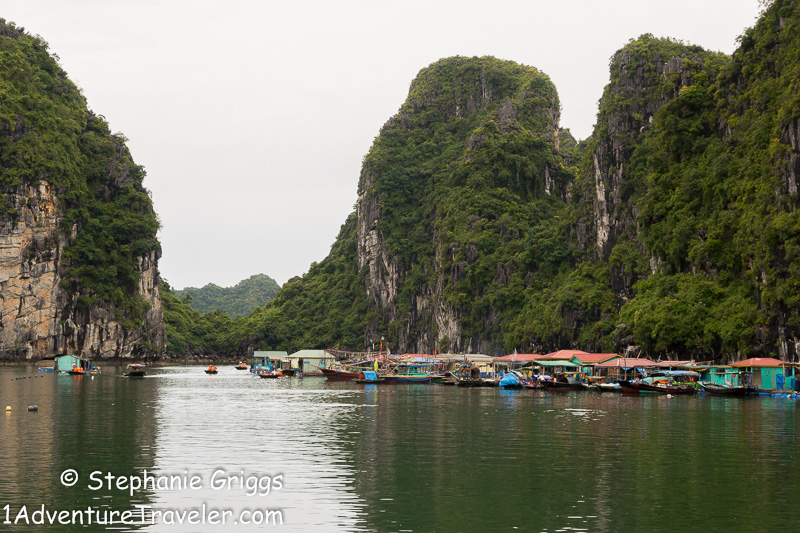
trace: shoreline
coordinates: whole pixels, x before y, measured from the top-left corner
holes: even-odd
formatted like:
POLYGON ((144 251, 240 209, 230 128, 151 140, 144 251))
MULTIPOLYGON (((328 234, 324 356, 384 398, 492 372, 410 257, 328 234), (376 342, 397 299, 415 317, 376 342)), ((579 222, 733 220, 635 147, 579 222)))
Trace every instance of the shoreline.
MULTIPOLYGON (((232 358, 228 356, 182 356, 171 358, 160 358, 156 360, 150 360, 147 358, 123 358, 115 357, 111 358, 87 359, 90 363, 100 367, 105 365, 116 366, 124 366, 129 364, 140 363, 152 367, 179 365, 207 364, 210 362, 216 362, 220 364, 225 364, 230 363, 235 364, 244 359, 241 358, 232 358)), ((40 368, 45 367, 53 367, 53 359, 19 360, 6 360, 0 359, 0 367, 10 366, 17 367, 28 366, 40 368)))

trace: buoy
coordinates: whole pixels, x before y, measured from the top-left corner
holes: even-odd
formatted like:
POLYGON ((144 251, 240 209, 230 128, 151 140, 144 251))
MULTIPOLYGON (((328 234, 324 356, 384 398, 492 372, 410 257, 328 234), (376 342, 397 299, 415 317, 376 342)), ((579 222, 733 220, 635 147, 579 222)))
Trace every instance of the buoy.
POLYGON ((38 406, 36 405, 31 405, 26 409, 30 412, 34 412, 38 411, 38 406))
POLYGON ((666 398, 667 397, 668 398, 672 398, 673 396, 671 394, 667 394, 666 398))
POLYGON ((8 412, 12 410, 11 406, 6 406, 5 410, 7 411, 5 412, 8 412))

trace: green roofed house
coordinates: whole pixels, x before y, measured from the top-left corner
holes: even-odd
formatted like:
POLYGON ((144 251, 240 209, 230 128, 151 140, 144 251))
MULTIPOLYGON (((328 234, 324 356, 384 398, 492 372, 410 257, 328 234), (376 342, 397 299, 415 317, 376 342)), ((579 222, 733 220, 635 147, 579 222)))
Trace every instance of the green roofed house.
POLYGON ((335 360, 333 356, 324 350, 301 350, 294 353, 289 356, 292 366, 301 369, 304 375, 322 375, 321 368, 329 368, 335 360))

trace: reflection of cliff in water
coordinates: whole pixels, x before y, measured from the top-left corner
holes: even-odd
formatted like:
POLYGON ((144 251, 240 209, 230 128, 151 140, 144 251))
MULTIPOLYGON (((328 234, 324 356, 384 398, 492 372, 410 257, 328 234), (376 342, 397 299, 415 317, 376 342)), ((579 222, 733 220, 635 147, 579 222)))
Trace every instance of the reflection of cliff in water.
MULTIPOLYGON (((95 376, 41 375, 32 368, 11 367, 0 374, 3 383, 0 395, 0 404, 14 406, 12 413, 6 416, 0 436, 0 494, 14 513, 25 505, 30 513, 44 505, 47 510, 110 509, 122 511, 132 510, 135 503, 149 502, 151 496, 146 490, 135 493, 113 489, 89 490, 91 472, 111 473, 115 476, 141 475, 142 470, 152 470, 156 436, 152 406, 157 393, 157 382, 152 380, 129 380, 118 377, 113 369, 107 368, 105 374, 95 376), (80 476, 74 487, 64 487, 59 478, 66 469, 74 469, 80 476), (35 404, 40 408, 37 413, 26 413, 25 406, 35 404)), ((104 526, 93 525, 85 530, 105 530, 104 526)))

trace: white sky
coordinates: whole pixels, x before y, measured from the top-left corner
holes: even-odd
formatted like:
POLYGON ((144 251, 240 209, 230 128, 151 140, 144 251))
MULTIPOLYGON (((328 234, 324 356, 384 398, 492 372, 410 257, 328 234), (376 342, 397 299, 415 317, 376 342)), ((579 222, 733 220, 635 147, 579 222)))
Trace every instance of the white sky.
POLYGON ((266 273, 281 284, 326 257, 342 223, 354 207, 361 163, 379 129, 399 108, 417 71, 442 57, 491 55, 539 68, 555 82, 562 105, 561 124, 582 140, 590 135, 603 87, 608 81, 608 59, 630 39, 645 33, 672 37, 730 54, 736 49, 736 37, 756 22, 759 0, 495 0, 491 1, 271 0, 0 0, 0 17, 43 37, 87 99, 91 109, 107 118, 113 131, 124 133, 136 162, 147 168, 146 183, 163 226, 159 236, 164 251, 159 270, 175 289, 212 283, 228 287, 256 273, 266 273))

